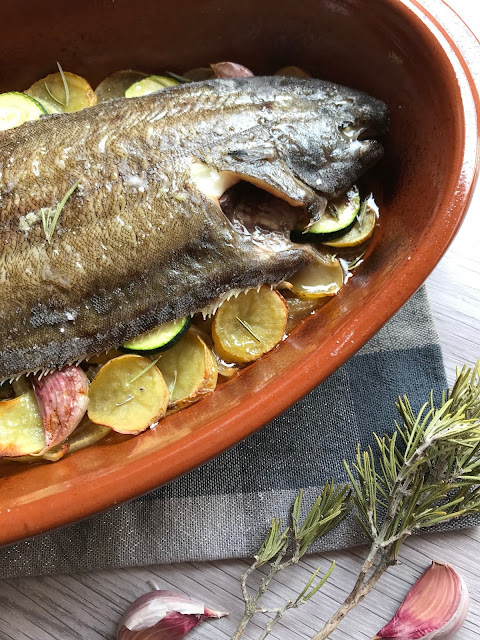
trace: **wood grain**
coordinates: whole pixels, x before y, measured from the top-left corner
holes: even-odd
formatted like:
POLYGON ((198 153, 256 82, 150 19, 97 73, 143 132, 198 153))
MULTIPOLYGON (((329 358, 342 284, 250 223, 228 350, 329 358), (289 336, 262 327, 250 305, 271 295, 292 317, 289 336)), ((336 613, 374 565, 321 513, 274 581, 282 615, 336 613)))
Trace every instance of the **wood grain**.
MULTIPOLYGON (((238 577, 248 565, 247 561, 235 561, 183 564, 93 572, 80 575, 13 579, 0 582, 0 640, 113 640, 120 616, 132 600, 149 589, 146 581, 153 580, 163 588, 179 590, 201 598, 210 605, 231 612, 230 617, 196 628, 189 637, 193 640, 229 640, 243 612, 238 577)), ((431 559, 450 563, 464 576, 471 593, 471 610, 465 625, 455 638, 459 640, 475 640, 480 634, 480 528, 457 532, 416 537, 405 544, 401 554, 401 562, 384 577, 376 589, 342 624, 333 636, 336 640, 369 639, 391 617, 411 584, 428 565, 431 559)), ((441 341, 449 381, 453 380, 455 366, 464 362, 473 363, 480 355, 480 189, 477 189, 469 214, 455 241, 426 284, 441 341)), ((299 591, 319 564, 326 568, 333 558, 337 564, 334 574, 316 598, 299 611, 289 612, 271 635, 272 640, 298 640, 311 637, 347 593, 360 566, 364 548, 310 557, 301 566, 296 567, 275 584, 264 606, 274 605, 299 591)), ((450 0, 451 6, 456 9, 473 30, 480 36, 480 7, 476 0, 450 0)), ((265 621, 260 616, 245 636, 245 640, 256 640, 265 621)))

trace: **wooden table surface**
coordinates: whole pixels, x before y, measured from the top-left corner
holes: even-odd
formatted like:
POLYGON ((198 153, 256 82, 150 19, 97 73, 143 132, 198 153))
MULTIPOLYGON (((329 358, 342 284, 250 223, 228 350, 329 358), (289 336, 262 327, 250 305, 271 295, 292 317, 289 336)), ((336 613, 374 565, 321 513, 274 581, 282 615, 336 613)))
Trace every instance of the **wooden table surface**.
MULTIPOLYGON (((163 588, 180 590, 203 599, 207 604, 230 612, 230 617, 197 627, 188 637, 194 640, 228 640, 241 617, 242 605, 238 577, 247 567, 247 561, 204 562, 96 572, 78 575, 0 580, 0 640, 113 640, 120 615, 133 599, 147 590, 146 580, 153 580, 163 588)), ((401 553, 401 563, 389 571, 371 595, 342 623, 332 638, 361 640, 371 638, 393 614, 409 587, 433 559, 452 564, 464 577, 471 593, 471 609, 465 625, 456 637, 460 640, 472 640, 480 636, 480 528, 474 528, 452 533, 419 536, 407 541, 401 553)), ((442 346, 449 382, 453 378, 455 366, 463 362, 473 363, 480 354, 480 193, 478 188, 465 223, 451 247, 428 281, 428 291, 442 346)), ((319 594, 302 609, 288 613, 271 636, 272 640, 293 640, 311 637, 350 589, 364 553, 363 548, 308 557, 303 565, 295 568, 275 585, 266 607, 298 593, 311 571, 321 563, 325 568, 333 558, 337 564, 334 574, 319 594)), ((451 4, 480 38, 480 2, 476 0, 449 0, 451 4)), ((244 636, 246 640, 254 640, 260 634, 259 627, 266 620, 259 619, 244 636)))

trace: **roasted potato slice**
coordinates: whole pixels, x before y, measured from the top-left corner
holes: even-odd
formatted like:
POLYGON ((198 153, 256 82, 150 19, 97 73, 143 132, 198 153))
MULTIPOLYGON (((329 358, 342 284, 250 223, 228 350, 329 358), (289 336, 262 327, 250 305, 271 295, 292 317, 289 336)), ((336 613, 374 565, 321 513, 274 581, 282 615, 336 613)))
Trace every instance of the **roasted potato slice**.
POLYGON ((171 349, 162 354, 158 362, 158 366, 163 375, 170 392, 170 409, 177 410, 196 402, 205 394, 214 390, 217 382, 218 372, 217 365, 214 357, 202 338, 193 331, 189 331, 178 344, 171 349))
POLYGON ((236 362, 240 363, 254 361, 277 345, 284 337, 288 313, 288 308, 284 298, 276 291, 271 289, 267 286, 262 286, 259 291, 251 290, 223 303, 216 313, 212 325, 212 333, 215 350, 220 357, 227 362, 236 362))
POLYGON ((202 81, 210 79, 215 77, 214 70, 210 67, 201 67, 197 68, 191 69, 181 74, 186 78, 192 81, 202 81))
POLYGON ((312 313, 318 308, 323 305, 327 298, 305 298, 299 297, 289 291, 283 291, 282 293, 286 300, 288 307, 289 314, 287 322, 286 332, 287 334, 305 318, 312 313))
POLYGON ((207 379, 203 388, 199 394, 203 395, 214 391, 217 385, 219 371, 217 361, 214 355, 211 350, 207 346, 207 368, 209 373, 207 379))
POLYGON ((311 78, 311 75, 303 69, 295 65, 289 65, 281 68, 276 71, 274 75, 279 76, 294 77, 306 79, 311 78))
POLYGON ((215 351, 216 363, 217 361, 218 376, 224 380, 228 380, 235 376, 239 372, 240 368, 236 363, 228 363, 221 359, 215 351))
POLYGON ((332 256, 323 254, 316 252, 316 259, 306 267, 289 278, 292 287, 291 292, 301 297, 312 299, 335 295, 340 290, 344 283, 344 271, 339 261, 332 256))
POLYGON ((106 437, 112 430, 107 427, 93 423, 86 415, 74 432, 70 435, 66 441, 68 447, 68 453, 73 453, 96 443, 106 437))
POLYGON ((165 416, 170 394, 160 371, 150 359, 136 355, 125 355, 109 361, 102 367, 90 385, 89 396, 88 417, 94 423, 109 427, 117 432, 127 434, 138 434, 165 416))
POLYGON ((12 457, 28 455, 42 451, 46 445, 44 429, 34 392, 29 391, 17 397, 0 402, 0 457, 12 457))
POLYGON ((26 94, 36 99, 44 106, 51 105, 57 110, 64 112, 74 112, 93 105, 97 104, 97 96, 87 80, 75 74, 68 72, 63 72, 68 86, 68 101, 64 84, 61 74, 58 72, 47 76, 38 81, 25 91, 26 94))
POLYGON ((64 443, 60 444, 45 452, 42 456, 32 455, 28 455, 20 457, 8 458, 9 461, 30 463, 45 460, 51 462, 55 462, 59 460, 68 453, 73 453, 96 443, 112 432, 112 429, 93 423, 86 416, 80 424, 64 443))

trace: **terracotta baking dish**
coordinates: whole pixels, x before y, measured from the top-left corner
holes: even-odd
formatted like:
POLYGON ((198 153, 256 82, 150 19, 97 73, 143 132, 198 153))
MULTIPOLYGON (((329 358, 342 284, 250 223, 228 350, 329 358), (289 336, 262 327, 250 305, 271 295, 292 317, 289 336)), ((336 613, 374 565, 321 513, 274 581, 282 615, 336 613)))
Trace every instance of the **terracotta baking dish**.
POLYGON ((53 70, 57 59, 65 68, 87 77, 93 85, 115 70, 126 68, 179 71, 228 58, 250 66, 257 74, 268 73, 286 64, 296 63, 317 76, 363 89, 387 102, 391 111, 391 130, 386 145, 386 158, 377 174, 384 187, 381 221, 371 256, 347 286, 318 313, 299 326, 282 345, 196 405, 164 420, 159 427, 134 438, 113 438, 55 463, 32 466, 9 465, 0 480, 0 544, 9 543, 74 521, 146 492, 196 467, 261 427, 322 381, 371 337, 421 285, 447 248, 463 219, 476 176, 479 102, 472 75, 480 72, 478 45, 469 31, 446 5, 429 1, 430 12, 414 0, 308 0, 301 3, 249 0, 194 0, 177 3, 154 0, 87 0, 66 4, 58 0, 45 3, 20 0, 3 5, 0 50, 2 65, 0 90, 22 89, 53 70))

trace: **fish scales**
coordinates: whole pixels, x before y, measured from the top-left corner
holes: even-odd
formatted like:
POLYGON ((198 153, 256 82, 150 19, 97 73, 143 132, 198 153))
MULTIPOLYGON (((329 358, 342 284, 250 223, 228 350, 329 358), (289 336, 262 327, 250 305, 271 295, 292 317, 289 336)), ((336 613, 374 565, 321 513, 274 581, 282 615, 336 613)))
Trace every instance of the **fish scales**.
POLYGON ((382 145, 374 138, 387 132, 388 117, 385 105, 363 93, 318 80, 259 78, 216 80, 177 86, 142 98, 113 100, 72 114, 52 115, 0 134, 0 284, 2 295, 0 310, 0 380, 22 373, 54 368, 116 346, 161 323, 199 311, 230 290, 279 283, 312 260, 307 246, 288 244, 279 251, 278 246, 261 245, 235 230, 222 212, 217 199, 204 191, 192 177, 192 166, 200 163, 223 175, 241 177, 307 209, 312 221, 322 215, 328 199, 343 192, 382 156, 382 145), (67 200, 49 242, 42 223, 42 208, 54 207, 77 181, 79 185, 67 200))

